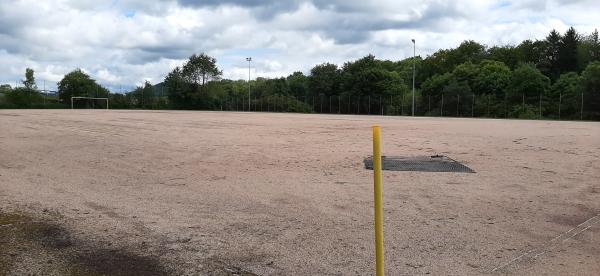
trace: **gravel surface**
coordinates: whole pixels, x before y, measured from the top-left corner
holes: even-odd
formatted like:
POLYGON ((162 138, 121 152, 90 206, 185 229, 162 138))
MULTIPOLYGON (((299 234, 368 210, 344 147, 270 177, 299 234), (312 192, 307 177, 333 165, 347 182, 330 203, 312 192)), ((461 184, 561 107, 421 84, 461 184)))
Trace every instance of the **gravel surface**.
POLYGON ((514 120, 456 119, 334 115, 177 111, 35 110, 0 110, 0 208, 36 213, 45 210, 58 214, 56 220, 73 240, 92 243, 103 252, 112 248, 159 260, 161 268, 173 274, 241 275, 371 275, 374 270, 374 249, 372 171, 364 169, 363 159, 372 153, 371 126, 376 123, 382 126, 384 156, 445 155, 472 168, 477 173, 384 172, 385 259, 387 275, 478 275, 484 273, 531 275, 600 275, 600 123, 514 120))

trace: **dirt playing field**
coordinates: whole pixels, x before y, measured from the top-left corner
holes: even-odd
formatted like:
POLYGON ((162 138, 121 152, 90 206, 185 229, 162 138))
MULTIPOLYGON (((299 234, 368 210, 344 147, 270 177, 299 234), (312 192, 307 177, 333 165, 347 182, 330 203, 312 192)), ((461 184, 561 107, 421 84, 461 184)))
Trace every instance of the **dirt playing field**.
POLYGON ((371 125, 382 125, 384 155, 446 155, 474 169, 477 173, 384 172, 385 260, 387 275, 477 275, 485 273, 532 275, 600 275, 600 122, 571 122, 329 115, 177 111, 55 110, 0 110, 0 213, 6 217, 1 233, 15 235, 0 248, 0 274, 21 274, 32 271, 61 274, 72 264, 87 272, 121 274, 288 275, 370 275, 374 273, 373 194, 372 171, 364 170, 363 159, 372 153, 371 125), (52 230, 37 230, 40 223, 52 230), (33 231, 31 235, 17 235, 24 231, 33 231), (18 240, 24 247, 14 247, 18 240))

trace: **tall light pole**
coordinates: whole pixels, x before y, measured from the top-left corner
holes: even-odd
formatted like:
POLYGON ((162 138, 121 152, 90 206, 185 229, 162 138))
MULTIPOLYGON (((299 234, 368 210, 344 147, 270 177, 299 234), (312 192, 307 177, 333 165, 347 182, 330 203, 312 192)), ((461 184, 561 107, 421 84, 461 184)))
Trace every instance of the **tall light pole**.
POLYGON ((250 89, 250 71, 252 58, 247 56, 246 61, 248 61, 248 103, 249 107, 248 111, 250 111, 251 107, 251 101, 250 103, 251 98, 250 89))
POLYGON ((413 73, 412 92, 412 116, 415 116, 415 68, 416 46, 415 39, 412 39, 413 47, 413 73))

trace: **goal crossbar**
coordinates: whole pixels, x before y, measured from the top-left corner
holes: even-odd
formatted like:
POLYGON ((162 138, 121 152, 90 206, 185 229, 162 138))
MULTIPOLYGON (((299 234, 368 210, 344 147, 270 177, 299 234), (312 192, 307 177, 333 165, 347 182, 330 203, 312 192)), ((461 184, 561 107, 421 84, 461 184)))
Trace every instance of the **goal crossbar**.
POLYGON ((74 105, 73 103, 74 99, 81 99, 98 100, 105 100, 106 102, 106 109, 109 109, 109 103, 108 98, 89 97, 84 97, 78 96, 76 97, 71 97, 71 109, 74 109, 74 105))

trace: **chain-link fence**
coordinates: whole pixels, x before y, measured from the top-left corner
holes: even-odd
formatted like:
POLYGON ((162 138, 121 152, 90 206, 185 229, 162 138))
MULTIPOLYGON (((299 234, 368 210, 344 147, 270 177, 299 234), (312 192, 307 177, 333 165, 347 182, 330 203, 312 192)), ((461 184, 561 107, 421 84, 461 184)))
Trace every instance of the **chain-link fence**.
MULTIPOLYGON (((591 103, 585 102, 585 94, 573 95, 564 95, 560 94, 555 97, 540 95, 525 95, 505 97, 500 97, 490 94, 481 95, 469 94, 460 94, 450 95, 440 94, 424 96, 417 95, 415 99, 414 114, 418 116, 457 117, 509 118, 530 119, 585 120, 598 120, 600 113, 591 103)), ((387 115, 392 116, 411 116, 413 107, 411 94, 399 95, 369 95, 365 96, 345 95, 321 95, 296 97, 291 95, 271 95, 259 98, 253 97, 248 98, 247 94, 238 94, 212 99, 211 105, 206 106, 208 110, 266 112, 289 112, 333 114, 387 115)))
MULTIPOLYGON (((488 94, 478 95, 471 93, 424 95, 417 93, 414 102, 414 116, 506 118, 573 120, 600 120, 600 103, 583 93, 548 95, 540 94, 502 95, 488 94)), ((350 94, 334 95, 323 94, 298 96, 279 94, 256 96, 246 93, 224 92, 220 94, 212 94, 198 99, 199 103, 187 109, 234 111, 277 112, 321 113, 326 114, 346 114, 408 116, 413 115, 413 101, 411 92, 398 95, 354 95, 350 94)), ((149 89, 140 89, 127 94, 114 93, 109 95, 110 108, 180 109, 170 102, 168 86, 153 87, 149 89)), ((39 89, 34 97, 30 91, 19 99, 25 107, 44 108, 68 108, 68 103, 61 103, 60 96, 57 91, 39 89)), ((0 105, 7 105, 7 95, 1 95, 0 105)), ((95 91, 87 91, 86 96, 96 96, 95 91)))

